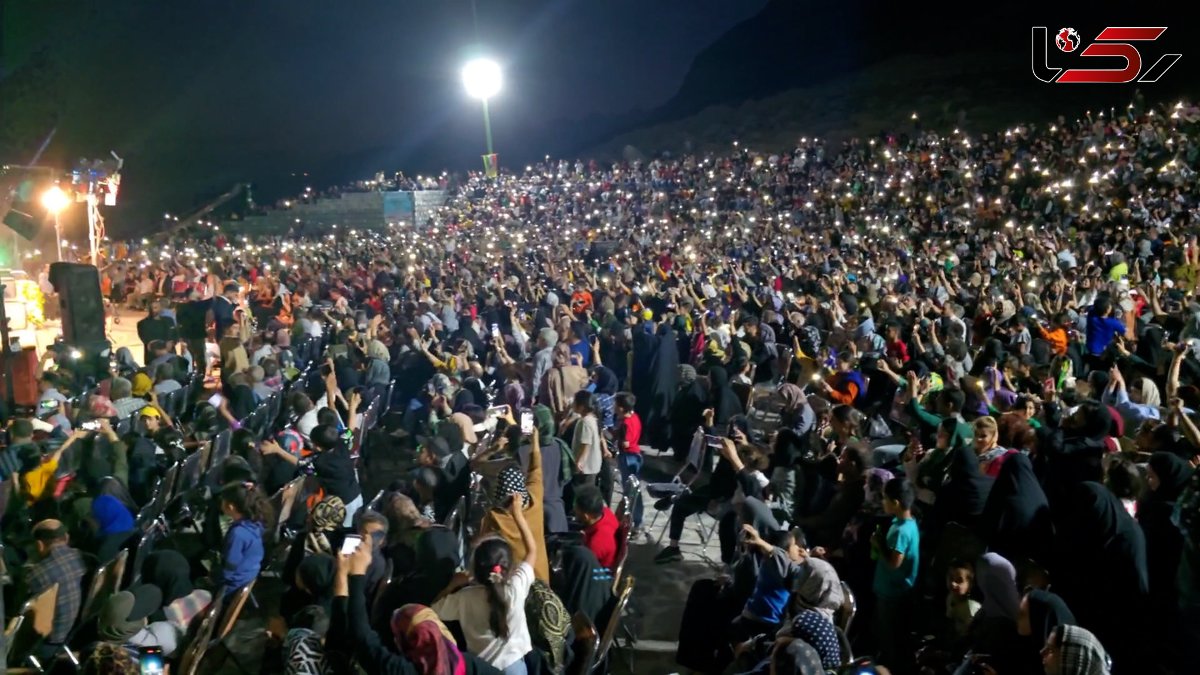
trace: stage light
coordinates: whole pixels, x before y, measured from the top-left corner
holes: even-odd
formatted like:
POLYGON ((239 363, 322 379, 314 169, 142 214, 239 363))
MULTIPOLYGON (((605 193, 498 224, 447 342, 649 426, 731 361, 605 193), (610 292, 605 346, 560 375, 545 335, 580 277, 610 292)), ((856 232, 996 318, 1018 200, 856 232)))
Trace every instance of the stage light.
POLYGON ((498 94, 502 85, 502 72, 500 66, 494 61, 484 58, 470 60, 462 69, 462 79, 464 87, 468 94, 474 98, 486 100, 491 98, 498 94))
POLYGON ((41 203, 47 210, 56 215, 70 203, 70 200, 66 193, 58 186, 53 186, 44 192, 41 197, 41 203))

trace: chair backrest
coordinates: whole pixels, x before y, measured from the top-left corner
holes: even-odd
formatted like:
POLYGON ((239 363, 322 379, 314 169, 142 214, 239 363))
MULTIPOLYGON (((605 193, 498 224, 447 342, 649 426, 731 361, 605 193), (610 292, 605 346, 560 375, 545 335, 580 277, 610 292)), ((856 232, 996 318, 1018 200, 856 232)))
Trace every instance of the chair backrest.
POLYGON ((145 530, 151 526, 165 510, 168 503, 173 496, 174 488, 181 469, 181 462, 176 462, 169 467, 156 485, 154 494, 149 503, 145 505, 139 513, 137 522, 140 529, 145 530))
POLYGON ((601 637, 593 670, 605 663, 607 654, 613 643, 625 609, 630 599, 635 582, 635 578, 630 575, 625 578, 608 623, 601 637))
POLYGON ((566 671, 567 675, 584 675, 590 672, 596 661, 596 657, 599 647, 600 635, 590 619, 582 611, 577 611, 572 617, 572 623, 575 639, 572 651, 573 659, 566 671))
POLYGON ((841 581, 841 586, 843 594, 843 600, 835 615, 837 627, 847 634, 850 626, 857 612, 857 605, 855 596, 850 586, 845 581, 841 581))
POLYGON ((218 591, 210 604, 192 623, 198 627, 189 645, 180 657, 178 675, 194 675, 198 672, 199 666, 207 650, 223 608, 223 595, 218 591))
POLYGON ((387 589, 391 583, 394 572, 394 562, 389 558, 386 563, 384 575, 377 583, 370 596, 370 615, 374 617, 382 602, 387 589))
POLYGON ((117 591, 123 577, 129 553, 129 549, 122 549, 113 560, 99 567, 93 575, 84 598, 79 618, 80 622, 84 621, 92 616, 94 610, 98 610, 99 604, 117 591))
POLYGON ((193 452, 182 460, 180 469, 178 473, 173 495, 184 494, 200 483, 204 470, 203 454, 198 450, 193 452))
POLYGON ((225 429, 218 433, 212 440, 211 446, 212 448, 207 466, 210 468, 215 467, 222 461, 229 456, 231 450, 232 434, 231 430, 225 429))
POLYGON ((134 553, 132 565, 127 575, 129 580, 128 586, 133 586, 141 580, 142 568, 146 559, 154 550, 157 545, 164 537, 163 528, 155 522, 142 536, 139 540, 134 553))
POLYGON ((232 594, 228 606, 224 612, 215 633, 215 640, 222 640, 231 632, 255 585, 255 580, 253 580, 232 594))
POLYGON ((629 509, 630 503, 629 497, 625 494, 620 500, 614 514, 616 518, 619 522, 623 520, 629 509))
POLYGON ((380 509, 386 489, 381 489, 370 501, 367 505, 368 509, 375 512, 380 512, 380 509))
POLYGON ((27 615, 28 621, 37 635, 43 638, 47 637, 52 633, 58 590, 58 584, 54 584, 28 601, 22 609, 21 613, 27 615))
POLYGON ((41 593, 29 599, 11 619, 5 629, 4 644, 6 648, 7 662, 16 665, 24 665, 27 659, 37 647, 52 632, 58 588, 56 583, 41 593))
POLYGON ((281 488, 272 498, 276 520, 271 532, 272 540, 277 540, 282 527, 290 520, 292 510, 304 483, 304 476, 293 480, 281 488))
POLYGON ((627 510, 620 519, 618 528, 615 534, 616 538, 617 550, 612 570, 613 578, 613 593, 617 593, 620 587, 621 577, 629 552, 629 546, 633 529, 631 513, 627 510))

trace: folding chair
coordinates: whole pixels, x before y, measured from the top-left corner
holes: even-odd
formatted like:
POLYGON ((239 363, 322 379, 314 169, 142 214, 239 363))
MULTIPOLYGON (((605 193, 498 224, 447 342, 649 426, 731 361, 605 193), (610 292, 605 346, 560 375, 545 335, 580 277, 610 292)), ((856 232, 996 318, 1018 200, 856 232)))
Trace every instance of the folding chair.
POLYGON ((93 575, 83 600, 78 623, 82 623, 91 617, 99 608, 99 603, 119 590, 121 581, 123 580, 129 553, 129 549, 122 549, 113 560, 99 567, 93 575))
POLYGON ((181 468, 181 463, 177 462, 168 468, 164 475, 157 483, 154 494, 151 499, 138 514, 137 523, 139 529, 146 531, 161 518, 173 494, 173 489, 177 481, 181 468))
POLYGON ((386 563, 384 576, 379 581, 371 592, 370 601, 370 616, 375 616, 381 606, 386 591, 391 583, 394 572, 394 562, 389 558, 386 563))
MULTIPOLYGON (((16 667, 30 665, 37 672, 44 672, 43 667, 33 655, 36 649, 52 633, 59 584, 54 584, 25 603, 6 629, 6 639, 8 663, 16 667)), ((12 668, 7 672, 14 672, 12 668)))
POLYGON ((130 588, 141 580, 142 568, 146 559, 154 550, 159 543, 164 539, 166 534, 165 527, 160 523, 156 523, 144 533, 138 541, 133 556, 133 560, 127 575, 128 583, 121 588, 130 588))
POLYGON ((596 661, 596 656, 599 648, 600 636, 596 628, 588 617, 581 612, 576 612, 572 617, 572 626, 575 637, 572 649, 572 661, 566 668, 566 675, 585 675, 591 672, 592 668, 596 661))
POLYGON ((848 631, 857 611, 857 605, 855 596, 851 588, 846 582, 842 580, 841 585, 843 596, 842 605, 836 611, 834 617, 835 629, 846 661, 853 661, 854 658, 848 636, 848 631))
MULTIPOLYGON (((599 675, 608 671, 608 663, 609 653, 616 640, 616 635, 622 621, 623 615, 630 599, 635 583, 634 576, 627 576, 618 596, 607 625, 602 635, 593 665, 590 672, 594 674, 599 675)), ((629 668, 632 672, 632 662, 629 668)))
MULTIPOLYGON (((622 574, 628 556, 633 526, 632 521, 632 514, 627 511, 619 517, 619 525, 616 532, 617 546, 617 553, 612 570, 613 578, 613 594, 618 593, 622 574)), ((625 505, 627 500, 622 499, 622 505, 625 505)))
POLYGON ((211 442, 211 449, 208 465, 209 469, 216 467, 222 461, 229 456, 231 450, 232 430, 225 429, 214 436, 211 442))
POLYGON ((222 612, 224 595, 218 591, 210 604, 193 622, 198 628, 179 660, 177 672, 181 675, 194 675, 198 672, 200 663, 206 653, 222 612))
MULTIPOLYGON (((690 446, 689 453, 686 463, 674 477, 669 482, 661 483, 649 483, 646 487, 650 496, 656 500, 669 500, 661 508, 658 503, 654 504, 655 514, 648 529, 653 530, 659 516, 663 511, 669 511, 682 496, 691 492, 691 487, 701 474, 705 447, 705 443, 701 432, 697 431, 690 446)), ((666 532, 666 527, 660 534, 657 541, 661 541, 666 532)), ((707 537, 701 531, 702 540, 707 544, 707 537)))
POLYGON ((231 595, 228 607, 224 611, 218 626, 215 631, 214 642, 219 642, 229 635, 237 621, 247 601, 251 596, 256 580, 252 580, 231 595))

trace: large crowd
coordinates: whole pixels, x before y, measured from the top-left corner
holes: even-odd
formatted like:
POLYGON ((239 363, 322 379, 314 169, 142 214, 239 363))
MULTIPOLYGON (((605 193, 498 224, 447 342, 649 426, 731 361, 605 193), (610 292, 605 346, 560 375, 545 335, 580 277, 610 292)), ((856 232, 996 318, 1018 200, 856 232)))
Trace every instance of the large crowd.
POLYGON ((39 369, 40 405, 10 423, 1 461, 6 607, 37 616, 7 635, 9 665, 76 663, 87 673, 134 673, 149 660, 168 660, 187 675, 235 625, 248 598, 269 621, 262 672, 582 673, 613 667, 636 581, 623 564, 631 546, 656 541, 655 563, 678 575, 690 520, 720 543, 712 574, 692 580, 678 635, 678 665, 695 673, 913 672, 1078 675, 1200 672, 1193 640, 1200 638, 1200 228, 1200 108, 1185 102, 1149 106, 1137 99, 1127 107, 981 134, 916 127, 830 146, 815 137, 774 153, 733 144, 728 153, 605 165, 549 159, 513 172, 465 178, 428 222, 307 237, 250 238, 213 227, 110 247, 100 285, 112 305, 136 308, 143 354, 118 349, 108 373, 90 373, 64 349, 48 350, 39 369), (283 586, 281 600, 254 600, 269 583, 283 586))

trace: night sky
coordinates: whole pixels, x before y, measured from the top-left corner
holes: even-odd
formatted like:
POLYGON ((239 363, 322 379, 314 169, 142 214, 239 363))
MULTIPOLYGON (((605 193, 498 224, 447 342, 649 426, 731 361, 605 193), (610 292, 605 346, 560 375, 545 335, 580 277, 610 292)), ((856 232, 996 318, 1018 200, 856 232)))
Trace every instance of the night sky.
POLYGON ((254 180, 267 192, 304 185, 288 181, 291 171, 309 171, 315 187, 367 175, 376 168, 421 170, 474 168, 484 145, 480 108, 462 92, 457 70, 474 49, 480 49, 506 66, 506 88, 491 106, 498 153, 512 158, 518 141, 524 156, 559 143, 564 123, 659 106, 676 92, 696 54, 735 24, 761 10, 767 0, 476 0, 477 23, 469 0, 344 0, 339 2, 248 0, 4 0, 5 65, 11 72, 40 47, 46 47, 61 75, 56 90, 64 116, 45 160, 65 163, 80 155, 103 156, 112 148, 127 159, 123 202, 134 211, 171 207, 184 211, 198 194, 221 192, 238 180, 254 180))

